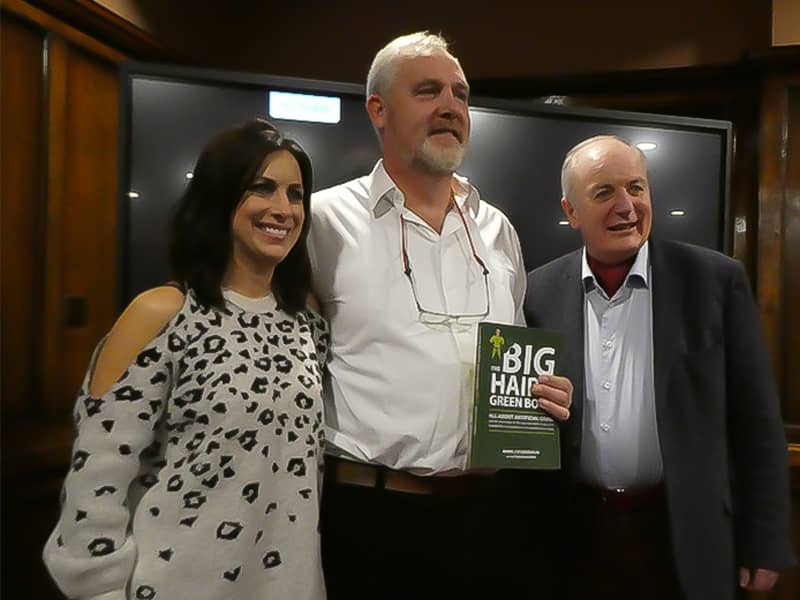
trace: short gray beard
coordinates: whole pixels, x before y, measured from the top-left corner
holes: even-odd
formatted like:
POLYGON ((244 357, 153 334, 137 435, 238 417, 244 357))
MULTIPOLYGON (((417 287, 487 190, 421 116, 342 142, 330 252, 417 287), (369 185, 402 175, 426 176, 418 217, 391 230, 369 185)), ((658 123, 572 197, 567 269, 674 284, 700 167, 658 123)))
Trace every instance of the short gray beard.
POLYGON ((459 144, 450 148, 442 148, 434 147, 429 138, 426 138, 419 150, 416 153, 414 157, 415 161, 431 173, 442 174, 452 174, 461 166, 466 152, 466 144, 459 144))

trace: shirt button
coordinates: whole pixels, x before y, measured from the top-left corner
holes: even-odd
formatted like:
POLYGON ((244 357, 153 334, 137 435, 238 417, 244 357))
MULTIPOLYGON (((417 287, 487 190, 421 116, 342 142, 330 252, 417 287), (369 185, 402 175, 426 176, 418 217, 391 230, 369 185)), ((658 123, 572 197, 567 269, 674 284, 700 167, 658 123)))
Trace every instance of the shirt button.
POLYGON ((611 389, 612 386, 610 381, 604 381, 602 384, 602 388, 607 391, 611 389))
POLYGON ((603 344, 603 348, 608 349, 610 349, 611 348, 613 344, 610 340, 606 340, 603 344))
POLYGON ((602 423, 600 426, 600 427, 603 432, 607 432, 610 430, 610 426, 606 423, 602 423))

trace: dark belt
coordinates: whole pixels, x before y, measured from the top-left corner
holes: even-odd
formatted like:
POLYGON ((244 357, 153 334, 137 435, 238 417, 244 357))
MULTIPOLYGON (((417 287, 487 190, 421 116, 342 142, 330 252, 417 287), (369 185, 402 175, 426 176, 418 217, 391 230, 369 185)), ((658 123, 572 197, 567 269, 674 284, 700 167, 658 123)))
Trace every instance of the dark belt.
POLYGON ((465 496, 480 495, 490 488, 493 482, 493 477, 489 475, 419 476, 404 471, 391 469, 386 467, 351 461, 331 456, 325 456, 325 484, 333 483, 345 485, 352 485, 384 490, 424 495, 445 496, 465 496))
POLYGON ((617 510, 630 510, 664 505, 665 497, 663 485, 626 489, 619 488, 611 489, 582 485, 578 487, 577 496, 580 502, 595 505, 598 509, 617 510))

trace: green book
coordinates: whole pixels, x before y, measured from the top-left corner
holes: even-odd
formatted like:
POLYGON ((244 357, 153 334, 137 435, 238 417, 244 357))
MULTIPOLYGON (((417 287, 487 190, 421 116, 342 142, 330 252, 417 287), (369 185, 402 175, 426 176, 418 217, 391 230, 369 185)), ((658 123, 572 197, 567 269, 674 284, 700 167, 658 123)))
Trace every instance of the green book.
POLYGON ((544 410, 538 407, 538 399, 529 394, 531 386, 540 374, 558 374, 558 359, 561 341, 560 334, 540 329, 485 322, 478 326, 478 341, 476 355, 475 386, 469 466, 475 468, 560 469, 559 426, 544 410))

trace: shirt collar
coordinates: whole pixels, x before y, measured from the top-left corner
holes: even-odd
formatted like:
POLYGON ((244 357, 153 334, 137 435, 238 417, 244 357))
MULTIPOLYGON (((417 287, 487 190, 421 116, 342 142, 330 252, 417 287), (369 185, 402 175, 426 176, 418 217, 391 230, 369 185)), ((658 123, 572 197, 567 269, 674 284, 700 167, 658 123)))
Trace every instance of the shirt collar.
MULTIPOLYGON (((404 195, 385 170, 382 159, 379 159, 369 176, 368 186, 369 192, 368 200, 370 208, 375 218, 379 218, 394 208, 401 208, 404 204, 404 195)), ((454 173, 452 187, 456 202, 462 210, 468 209, 473 218, 477 215, 480 203, 480 197, 476 188, 470 184, 467 178, 454 173)))
MULTIPOLYGON (((636 258, 621 287, 625 287, 632 283, 632 279, 639 282, 644 288, 649 288, 649 241, 646 241, 641 247, 638 252, 636 258)), ((585 292, 589 292, 593 288, 601 289, 588 263, 587 252, 585 245, 582 252, 581 278, 585 292)))

